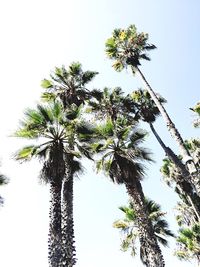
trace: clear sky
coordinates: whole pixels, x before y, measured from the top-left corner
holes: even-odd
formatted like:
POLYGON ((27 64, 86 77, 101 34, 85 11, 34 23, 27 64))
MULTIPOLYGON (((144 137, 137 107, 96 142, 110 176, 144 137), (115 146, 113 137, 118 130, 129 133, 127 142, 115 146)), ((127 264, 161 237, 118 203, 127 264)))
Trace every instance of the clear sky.
MULTIPOLYGON (((56 66, 67 65, 74 61, 81 61, 84 70, 95 70, 100 73, 90 86, 98 88, 120 86, 128 93, 142 85, 136 77, 132 77, 128 71, 117 73, 111 68, 112 62, 107 59, 104 52, 104 45, 105 41, 116 27, 125 27, 135 23, 139 31, 149 32, 150 40, 159 48, 151 54, 152 61, 144 64, 142 68, 153 88, 168 100, 166 107, 184 138, 199 136, 199 131, 192 128, 193 115, 189 109, 199 100, 199 67, 200 55, 199 50, 200 44, 199 33, 200 19, 199 15, 200 5, 199 0, 156 0, 152 1, 144 0, 83 0, 56 0, 28 0, 8 0, 0 2, 0 83, 1 87, 0 110, 1 129, 0 134, 0 155, 2 163, 1 171, 10 177, 10 184, 0 190, 5 199, 5 205, 0 211, 0 266, 5 267, 15 266, 26 267, 47 267, 48 206, 48 186, 40 185, 37 178, 40 167, 37 162, 20 165, 12 160, 12 155, 24 142, 8 137, 15 129, 26 107, 34 106, 38 100, 41 92, 40 81, 49 75, 50 71, 56 66)), ((114 185, 102 174, 97 176, 92 165, 84 160, 85 174, 75 182, 75 206, 74 210, 77 253, 78 260, 77 267, 128 266, 142 266, 138 259, 134 259, 127 253, 122 253, 119 248, 120 236, 117 230, 112 228, 113 221, 123 216, 117 207, 127 203, 127 196, 123 186, 114 185)), ((175 194, 163 184, 159 171, 161 159, 165 156, 151 134, 146 144, 153 150, 156 163, 149 166, 146 180, 143 184, 145 194, 159 202, 167 213, 171 227, 176 227, 173 210, 176 200, 175 194)), ((178 261, 173 255, 173 249, 163 250, 167 266, 186 267, 195 265, 178 261)), ((167 144, 172 146, 177 153, 176 144, 172 142, 161 119, 156 124, 157 129, 167 144)))

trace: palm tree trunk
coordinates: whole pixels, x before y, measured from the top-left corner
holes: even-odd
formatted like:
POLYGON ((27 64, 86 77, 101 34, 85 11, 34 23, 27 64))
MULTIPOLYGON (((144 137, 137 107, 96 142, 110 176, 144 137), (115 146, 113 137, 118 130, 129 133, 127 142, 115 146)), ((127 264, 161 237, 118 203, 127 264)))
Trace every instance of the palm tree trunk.
POLYGON ((48 242, 49 254, 48 252, 49 266, 52 267, 61 267, 60 263, 62 251, 61 253, 61 183, 56 183, 52 182, 50 185, 50 215, 49 234, 49 238, 48 242))
MULTIPOLYGON (((197 169, 193 160, 190 154, 184 145, 184 142, 179 132, 176 128, 174 124, 171 120, 168 114, 163 106, 159 101, 158 98, 143 74, 139 68, 140 67, 135 67, 140 78, 141 78, 145 85, 147 90, 158 108, 166 123, 168 130, 170 133, 172 137, 177 143, 179 147, 180 153, 185 161, 186 161, 187 166, 190 174, 192 175, 197 172, 197 169)), ((198 193, 200 196, 200 186, 198 186, 198 193)), ((197 181, 191 181, 194 182, 195 182, 195 185, 197 181)))
POLYGON ((73 175, 70 167, 68 167, 68 174, 65 178, 63 182, 63 186, 62 207, 62 248, 63 246, 62 255, 62 267, 72 267, 76 264, 76 260, 75 255, 76 257, 76 251, 74 243, 74 230, 73 209, 73 175))
POLYGON ((154 127, 152 123, 149 123, 150 128, 152 132, 156 138, 160 145, 163 149, 170 160, 172 160, 182 174, 184 178, 188 180, 187 178, 188 178, 190 174, 183 163, 182 162, 174 153, 170 148, 166 146, 158 134, 154 127))
POLYGON ((149 123, 150 128, 157 140, 165 152, 168 158, 174 163, 181 174, 178 181, 175 181, 179 186, 188 200, 192 207, 200 223, 200 208, 198 204, 197 206, 197 196, 194 195, 193 190, 193 184, 192 184, 188 182, 191 180, 186 178, 190 175, 184 164, 181 161, 169 147, 166 147, 166 146, 158 134, 154 127, 152 123, 149 123), (185 189, 184 183, 186 182, 187 184, 187 192, 185 189))
POLYGON ((148 267, 164 267, 165 265, 161 250, 158 244, 154 233, 152 224, 148 216, 148 213, 145 204, 144 200, 144 196, 140 182, 134 178, 132 183, 126 183, 127 192, 131 198, 131 200, 134 206, 135 211, 137 216, 137 220, 139 232, 140 246, 140 256, 143 263, 148 267))

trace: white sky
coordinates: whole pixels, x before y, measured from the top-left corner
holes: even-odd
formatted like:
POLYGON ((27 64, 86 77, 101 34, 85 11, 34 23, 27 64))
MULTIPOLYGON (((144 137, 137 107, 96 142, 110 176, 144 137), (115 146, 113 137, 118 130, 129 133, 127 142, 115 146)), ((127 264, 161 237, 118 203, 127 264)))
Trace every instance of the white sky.
MULTIPOLYGON (((172 1, 107 0, 75 0, 71 1, 67 0, 28 0, 8 0, 0 2, 0 83, 1 87, 0 114, 1 127, 0 136, 0 156, 2 160, 2 171, 10 177, 10 184, 0 190, 5 199, 5 206, 0 211, 0 266, 5 267, 15 266, 26 267, 47 267, 48 205, 48 187, 38 183, 39 164, 36 162, 20 165, 11 159, 12 155, 24 142, 8 137, 14 130, 26 107, 33 106, 38 101, 41 90, 40 81, 49 75, 50 71, 56 66, 67 65, 74 61, 80 61, 83 65, 83 69, 95 70, 101 72, 90 87, 121 86, 127 92, 143 85, 126 72, 117 74, 112 70, 110 61, 106 59, 104 52, 104 43, 115 27, 126 27, 132 23, 137 25, 140 31, 149 32, 151 41, 157 45, 158 49, 151 55, 152 61, 145 64, 143 68, 153 86, 169 101, 167 108, 181 131, 184 137, 199 135, 199 131, 192 129, 191 123, 193 118, 188 108, 195 104, 199 99, 199 68, 197 64, 200 60, 199 47, 199 4, 197 0, 190 1, 182 0, 172 1)), ((85 165, 85 175, 75 182, 75 230, 78 262, 76 267, 125 266, 142 266, 139 260, 131 258, 129 254, 120 252, 119 247, 120 241, 118 231, 112 228, 112 222, 122 216, 117 207, 126 203, 127 199, 124 188, 114 185, 101 175, 96 176, 88 162, 85 165)), ((148 143, 154 153, 157 164, 150 166, 147 180, 144 184, 144 191, 153 199, 160 202, 164 210, 168 212, 170 225, 175 226, 173 215, 173 209, 176 198, 172 191, 160 182, 161 176, 159 172, 160 164, 163 154, 155 140, 151 136, 148 143)), ((172 256, 173 250, 164 250, 166 266, 188 267, 193 265, 189 263, 182 263, 172 256)), ((156 125, 165 140, 175 148, 175 144, 171 141, 161 120, 156 125)))

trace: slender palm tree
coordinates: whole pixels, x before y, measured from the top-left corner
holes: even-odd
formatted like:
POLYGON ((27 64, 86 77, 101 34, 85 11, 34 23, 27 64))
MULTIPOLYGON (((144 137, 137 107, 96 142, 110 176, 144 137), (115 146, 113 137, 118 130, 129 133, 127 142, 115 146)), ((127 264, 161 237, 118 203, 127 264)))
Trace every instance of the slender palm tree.
POLYGON ((179 235, 177 238, 177 245, 178 247, 176 251, 175 250, 175 255, 181 260, 191 260, 196 259, 199 267, 200 265, 200 226, 199 224, 195 224, 190 228, 181 228, 179 231, 179 235))
MULTIPOLYGON (((122 251, 126 251, 131 248, 131 255, 134 256, 136 255, 136 247, 138 235, 138 229, 136 211, 135 213, 134 207, 130 201, 129 205, 120 207, 119 208, 124 214, 125 218, 123 219, 118 220, 114 222, 113 227, 116 228, 120 229, 123 235, 122 238, 121 247, 122 251)), ((149 219, 151 220, 156 238, 158 242, 165 246, 168 246, 168 242, 166 238, 167 237, 174 237, 174 235, 170 230, 167 222, 164 217, 165 215, 166 214, 161 211, 161 209, 160 205, 159 205, 153 201, 147 198, 145 198, 145 202, 149 215, 149 219)), ((141 259, 142 261, 143 263, 143 259, 141 259)))
POLYGON ((152 224, 149 218, 144 196, 140 180, 144 177, 144 167, 141 162, 146 161, 152 161, 148 151, 140 146, 140 143, 144 140, 145 132, 133 130, 133 127, 127 124, 127 119, 119 116, 114 122, 109 118, 106 123, 97 127, 97 132, 102 141, 92 144, 93 151, 102 155, 101 159, 97 161, 97 170, 103 169, 113 182, 119 184, 124 184, 134 206, 137 217, 138 231, 142 250, 141 251, 141 256, 143 259, 145 265, 149 267, 160 267, 164 266, 164 262, 162 254, 155 237, 152 224))
POLYGON ((83 121, 78 121, 77 116, 81 113, 80 108, 76 108, 67 113, 63 106, 60 102, 56 101, 45 105, 38 105, 36 109, 28 109, 25 113, 25 118, 21 122, 20 128, 15 132, 14 136, 31 140, 35 143, 32 145, 26 146, 18 151, 15 156, 15 160, 24 161, 30 160, 35 157, 43 161, 43 165, 40 175, 42 179, 50 184, 50 193, 51 197, 50 214, 49 243, 49 261, 50 267, 70 267, 74 265, 76 261, 75 256, 74 233, 73 226, 73 179, 74 173, 80 170, 80 165, 74 157, 80 158, 80 152, 71 148, 71 144, 86 154, 87 154, 85 150, 78 141, 77 137, 79 134, 79 140, 86 140, 87 138, 86 128, 83 121), (66 184, 70 187, 71 188, 66 188, 66 184), (74 134, 76 130, 78 134, 74 134), (63 194, 62 191, 62 184, 63 186, 63 194))
MULTIPOLYGON (((180 149, 180 153, 188 167, 190 174, 193 174, 197 172, 195 165, 189 151, 185 148, 183 140, 179 132, 172 121, 158 97, 147 81, 145 77, 139 67, 141 64, 141 60, 151 60, 147 53, 148 51, 155 50, 156 46, 148 43, 148 34, 144 33, 138 33, 135 25, 131 25, 126 29, 114 29, 111 39, 110 37, 106 42, 106 53, 110 59, 114 60, 113 66, 115 70, 120 71, 124 69, 125 67, 130 66, 133 73, 137 73, 140 77, 144 83, 147 90, 158 108, 166 123, 168 129, 171 135, 177 143, 180 149)), ((199 195, 200 195, 200 187, 197 182, 198 177, 194 176, 191 177, 199 195)))
POLYGON ((42 95, 42 98, 46 100, 60 98, 64 105, 64 107, 69 106, 72 104, 79 106, 84 103, 86 99, 90 98, 90 91, 86 87, 87 84, 92 81, 94 77, 98 74, 98 72, 92 71, 82 71, 82 65, 78 62, 72 62, 67 69, 65 66, 59 67, 61 68, 56 67, 54 72, 50 75, 50 79, 44 79, 41 83, 42 87, 46 90, 42 95))

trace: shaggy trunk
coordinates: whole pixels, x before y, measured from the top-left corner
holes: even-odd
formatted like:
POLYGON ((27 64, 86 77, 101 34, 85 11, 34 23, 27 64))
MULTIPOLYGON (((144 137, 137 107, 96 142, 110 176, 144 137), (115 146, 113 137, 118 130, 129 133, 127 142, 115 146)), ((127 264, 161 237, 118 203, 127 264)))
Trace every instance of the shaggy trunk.
POLYGON ((172 150, 168 147, 166 147, 166 146, 156 131, 152 123, 149 123, 151 130, 159 143, 165 152, 167 157, 174 163, 181 175, 179 175, 179 179, 175 181, 178 185, 186 197, 193 208, 196 215, 197 215, 199 221, 200 223, 200 208, 198 204, 197 203, 197 196, 194 195, 193 188, 193 184, 189 183, 190 179, 190 175, 184 164, 182 162, 172 150), (189 176, 189 180, 188 178, 189 176))
POLYGON ((137 221, 139 233, 140 247, 140 256, 143 263, 148 267, 163 267, 165 266, 163 257, 160 248, 158 244, 154 233, 152 224, 148 216, 148 214, 144 200, 144 196, 141 185, 139 181, 135 179, 134 178, 132 183, 126 183, 127 192, 131 198, 137 217, 137 221))
MULTIPOLYGON (((168 114, 162 104, 160 103, 158 98, 148 82, 147 81, 140 69, 137 67, 134 68, 136 69, 138 74, 143 81, 145 85, 147 90, 155 103, 161 114, 166 123, 168 130, 170 133, 172 137, 177 143, 179 147, 180 153, 182 156, 184 161, 185 161, 188 168, 190 174, 192 175, 196 173, 197 173, 197 169, 193 160, 190 154, 186 148, 185 148, 183 140, 179 132, 176 128, 174 124, 171 120, 168 114)), ((200 197, 200 188, 198 185, 198 193, 200 197)), ((193 181, 194 182, 196 183, 197 181, 198 180, 194 178, 193 181)))
POLYGON ((48 245, 49 251, 48 256, 49 262, 49 266, 52 267, 61 267, 60 263, 61 261, 61 210, 61 183, 57 183, 51 182, 50 187, 50 214, 49 235, 48 245))
POLYGON ((62 263, 61 267, 72 267, 76 264, 76 260, 75 255, 76 257, 76 251, 74 243, 74 230, 73 209, 73 175, 71 170, 69 166, 68 170, 68 174, 66 178, 64 179, 63 186, 62 207, 62 263))

